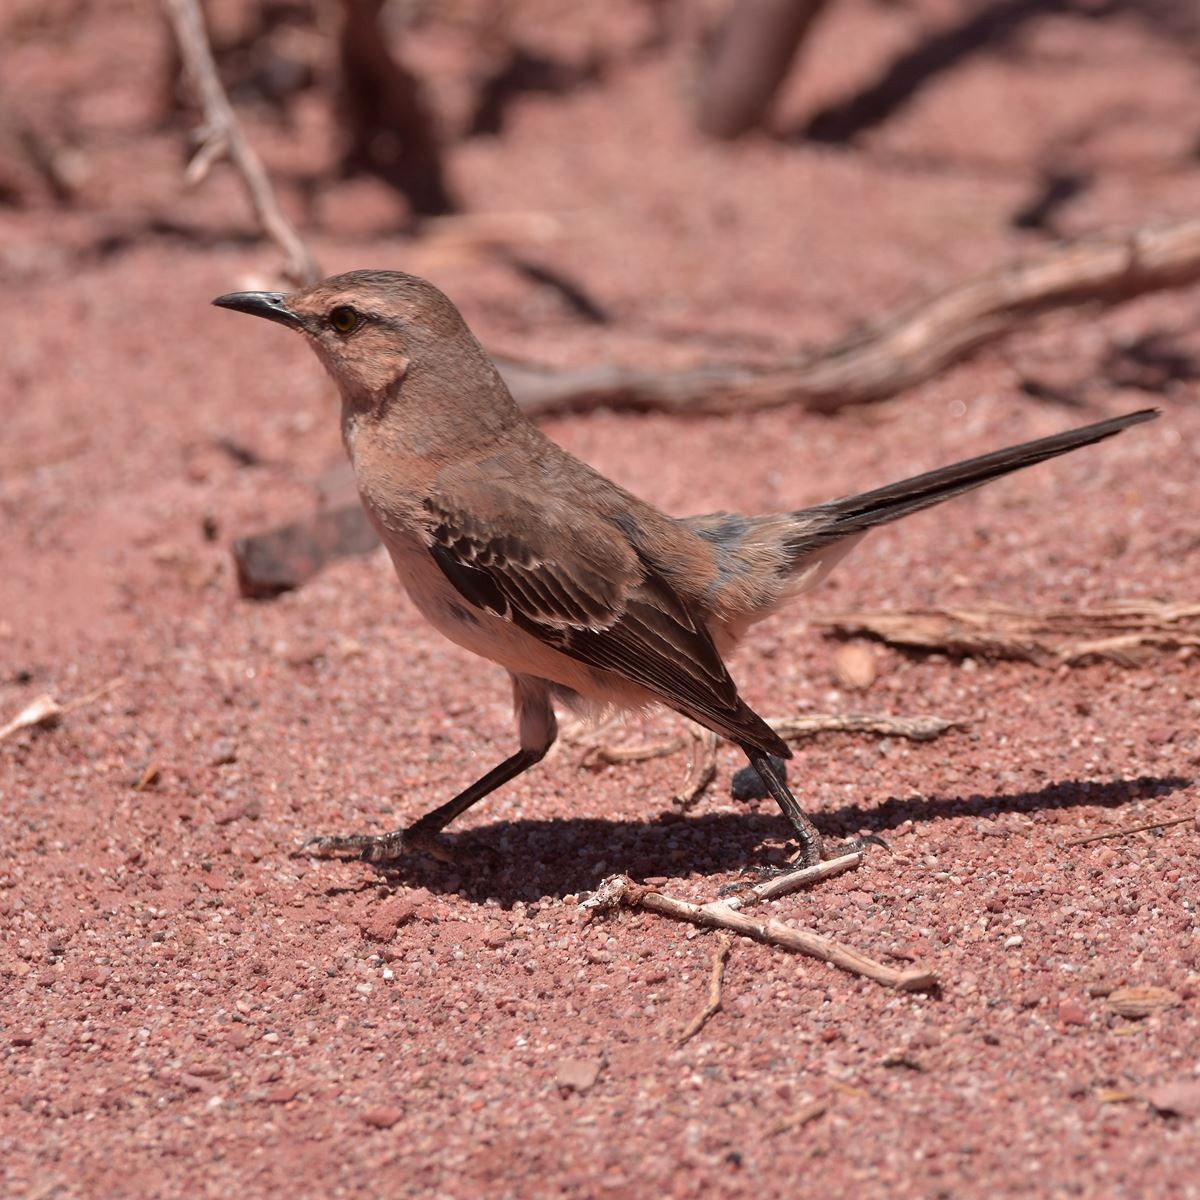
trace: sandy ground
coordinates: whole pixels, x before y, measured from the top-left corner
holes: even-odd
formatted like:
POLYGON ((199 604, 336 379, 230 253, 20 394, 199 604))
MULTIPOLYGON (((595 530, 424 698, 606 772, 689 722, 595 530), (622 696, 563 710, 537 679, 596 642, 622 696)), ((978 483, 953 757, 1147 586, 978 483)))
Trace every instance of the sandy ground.
MULTIPOLYGON (((686 818, 670 808, 683 757, 587 772, 569 745, 460 821, 457 846, 488 845, 507 865, 491 872, 414 859, 392 874, 293 853, 308 833, 393 828, 436 804, 513 748, 506 680, 426 629, 378 555, 338 564, 301 591, 264 604, 237 598, 230 540, 312 510, 315 479, 339 456, 332 390, 313 359, 285 332, 207 307, 213 295, 271 277, 272 251, 255 240, 230 177, 181 193, 178 133, 159 124, 154 7, 141 1, 83 13, 69 42, 32 36, 7 50, 6 81, 35 113, 70 112, 88 152, 85 207, 1 209, 0 723, 42 693, 84 702, 55 726, 0 743, 1 1191, 16 1196, 1200 1196, 1200 968, 1194 823, 1071 847, 1078 836, 1196 813, 1200 668, 1187 652, 1061 671, 874 649, 877 679, 865 694, 839 688, 831 643, 806 621, 843 608, 998 602, 1022 606, 1136 598, 1195 600, 1200 543, 1197 293, 1193 290, 1048 321, 887 404, 828 418, 793 411, 697 421, 602 413, 550 423, 552 436, 670 512, 798 506, 1111 413, 1159 404, 1164 419, 873 536, 816 597, 766 624, 734 665, 746 698, 767 715, 829 710, 953 716, 968 727, 927 745, 831 736, 797 755, 791 781, 830 837, 880 832, 895 852, 773 909, 895 965, 928 964, 942 981, 934 995, 903 995, 765 945, 734 942, 720 1012, 683 1047, 677 1035, 706 999, 714 936, 641 913, 584 920, 578 902, 614 870, 706 900, 746 864, 779 858, 786 829, 771 805, 729 799, 735 751, 723 748, 717 784, 686 818), (1169 988, 1178 1003, 1141 1020, 1114 1012, 1109 993, 1124 985, 1169 988), (1150 340, 1175 355, 1152 394, 1115 368, 1150 340), (1083 398, 1075 408, 1021 391, 1031 378, 1083 398)), ((847 0, 832 11, 778 116, 782 136, 719 149, 689 133, 681 60, 627 53, 604 86, 519 102, 503 137, 463 142, 451 163, 472 212, 550 214, 555 236, 517 242, 521 255, 570 274, 612 318, 596 326, 478 243, 397 235, 399 210, 376 186, 356 181, 318 190, 314 247, 326 268, 398 267, 429 275, 454 297, 488 346, 541 361, 661 364, 781 355, 833 337, 906 299, 1047 240, 1012 224, 1054 168, 1088 180, 1055 217, 1059 233, 1191 216, 1200 202, 1195 46, 1148 10, 1098 18, 1024 8, 1003 37, 943 69, 851 149, 799 137, 815 112, 866 87, 913 44, 962 20, 959 5, 931 0, 895 8, 847 0)), ((327 161, 329 130, 314 98, 290 132, 252 110, 251 127, 298 213, 296 174, 327 161)), ((570 54, 592 37, 620 50, 640 37, 640 8, 620 5, 591 32, 554 19, 526 34, 570 54)), ((453 113, 462 46, 428 36, 416 46, 453 113)), ((664 716, 628 736, 680 727, 664 716)))

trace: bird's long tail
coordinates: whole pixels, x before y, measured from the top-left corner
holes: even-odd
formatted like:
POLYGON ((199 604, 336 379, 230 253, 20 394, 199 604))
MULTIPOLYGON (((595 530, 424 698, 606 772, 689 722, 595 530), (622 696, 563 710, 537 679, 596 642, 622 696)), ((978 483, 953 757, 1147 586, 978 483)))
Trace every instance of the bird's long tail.
POLYGON ((800 527, 785 541, 790 560, 797 564, 833 544, 930 507, 1013 472, 1111 437, 1131 426, 1157 418, 1159 409, 1145 409, 973 458, 867 492, 804 509, 795 514, 800 527))

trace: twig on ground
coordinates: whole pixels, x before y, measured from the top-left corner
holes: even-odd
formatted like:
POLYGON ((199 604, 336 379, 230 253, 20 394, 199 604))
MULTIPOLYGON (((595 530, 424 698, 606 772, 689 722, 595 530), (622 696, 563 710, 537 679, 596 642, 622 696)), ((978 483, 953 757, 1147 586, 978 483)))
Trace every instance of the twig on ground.
POLYGON ((692 752, 683 786, 672 798, 672 805, 684 813, 692 809, 716 776, 718 737, 712 731, 695 727, 688 727, 692 737, 692 752))
POLYGON ((981 345, 999 339, 1047 312, 1084 305, 1112 306, 1150 292, 1188 286, 1200 280, 1200 218, 1165 226, 1123 229, 1056 245, 1039 255, 978 274, 888 317, 871 329, 802 358, 765 368, 715 362, 669 373, 610 364, 559 371, 501 358, 496 362, 522 408, 530 415, 590 411, 597 407, 716 414, 794 404, 825 413, 849 405, 879 401, 932 376, 981 345))
POLYGON ((782 874, 746 889, 727 901, 719 900, 713 903, 731 909, 742 909, 789 894, 811 884, 817 883, 859 866, 864 859, 864 853, 858 851, 782 874))
POLYGON ((723 140, 734 139, 763 124, 766 115, 814 21, 829 0, 741 0, 731 6, 714 38, 699 84, 697 121, 702 132, 723 140))
POLYGON ((0 727, 0 742, 22 730, 36 726, 50 726, 55 724, 65 715, 89 704, 125 684, 124 678, 118 677, 63 705, 48 694, 39 695, 7 723, 0 727))
POLYGON ((581 907, 589 911, 603 911, 623 905, 647 910, 704 927, 724 929, 766 943, 798 951, 887 986, 909 991, 926 990, 937 986, 937 979, 933 972, 919 968, 899 970, 874 961, 854 948, 828 939, 808 929, 776 920, 758 921, 720 902, 698 905, 670 897, 634 882, 624 875, 613 875, 604 880, 593 895, 581 907))
POLYGON ((580 766, 591 768, 606 765, 619 765, 643 762, 669 756, 682 750, 688 743, 688 734, 681 735, 652 742, 627 745, 613 745, 600 742, 587 747, 580 760, 580 766))
POLYGON ((1200 602, 1125 601, 1078 609, 1020 610, 996 606, 947 609, 936 608, 893 611, 839 613, 813 622, 837 636, 872 636, 893 645, 952 654, 1024 660, 1045 665, 1078 665, 1098 659, 1132 667, 1152 652, 1200 646, 1200 602))
POLYGON ((771 727, 786 741, 796 741, 826 733, 861 733, 887 737, 894 736, 916 741, 932 740, 948 731, 964 727, 966 722, 936 717, 901 717, 885 715, 857 714, 808 714, 799 716, 768 720, 771 727))
POLYGON ((709 995, 705 1006, 688 1024, 677 1039, 677 1046, 682 1046, 704 1027, 707 1021, 720 1010, 722 999, 722 987, 725 970, 732 947, 732 938, 728 933, 720 932, 717 937, 710 979, 709 995))
POLYGON ((828 1102, 814 1100, 804 1105, 793 1114, 771 1127, 767 1132, 766 1137, 774 1137, 797 1129, 822 1116, 828 1109, 828 1102))
POLYGON ((124 686, 126 682, 125 677, 116 677, 64 705, 61 711, 65 714, 86 706, 106 695, 124 686))
POLYGON ((0 728, 0 742, 21 730, 40 725, 52 725, 59 719, 65 710, 52 696, 45 694, 35 698, 12 719, 0 728))
POLYGON ((1093 834, 1070 840, 1062 843, 1064 847, 1074 847, 1102 840, 1117 838, 1123 836, 1151 830, 1163 829, 1198 820, 1195 814, 1185 816, 1156 821, 1132 827, 1125 827, 1093 834))
POLYGON ((281 209, 261 160, 247 139, 219 78, 202 16, 196 0, 162 0, 186 69, 199 95, 204 115, 203 140, 186 173, 187 182, 194 185, 203 179, 213 164, 223 157, 228 157, 242 179, 259 224, 285 255, 284 275, 295 284, 313 283, 320 275, 317 265, 302 240, 281 209))

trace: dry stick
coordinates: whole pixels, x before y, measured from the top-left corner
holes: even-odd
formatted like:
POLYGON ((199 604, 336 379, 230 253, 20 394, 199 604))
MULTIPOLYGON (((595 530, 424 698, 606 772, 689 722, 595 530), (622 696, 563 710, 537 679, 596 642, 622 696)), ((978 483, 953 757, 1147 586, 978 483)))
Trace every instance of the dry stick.
POLYGON ((795 741, 825 733, 862 733, 886 737, 895 736, 915 741, 930 741, 951 730, 964 727, 966 722, 936 717, 900 717, 884 715, 858 714, 807 714, 801 716, 773 719, 768 722, 776 733, 786 741, 795 741))
POLYGON ((1153 650, 1171 650, 1200 646, 1200 602, 1122 601, 1088 608, 1068 609, 1020 610, 998 606, 946 609, 935 608, 835 614, 812 622, 838 636, 871 636, 894 645, 946 653, 1017 659, 1036 663, 1076 665, 1100 659, 1131 667, 1153 650))
POLYGON ((1126 827, 1086 836, 1061 843, 1065 847, 1072 847, 1140 832, 1157 829, 1164 829, 1196 820, 1195 814, 1182 817, 1157 821, 1133 827, 1126 827))
POLYGON ((299 235, 283 213, 261 161, 246 137, 218 76, 202 15, 195 0, 162 0, 187 71, 200 97, 204 115, 204 140, 187 171, 188 183, 199 183, 216 160, 227 156, 240 174, 260 225, 281 250, 285 258, 284 274, 291 281, 300 285, 314 282, 320 275, 317 265, 299 235))
POLYGON ((732 947, 732 939, 728 933, 719 932, 711 971, 709 995, 706 1005, 688 1024, 677 1039, 677 1046, 681 1046, 693 1037, 721 1007, 722 987, 725 970, 732 947))
POLYGON ((926 990, 937 986, 937 979, 933 972, 918 968, 898 970, 872 960, 854 948, 828 939, 808 929, 775 920, 757 921, 725 904, 715 903, 701 906, 674 898, 637 884, 624 875, 615 875, 603 880, 593 896, 580 907, 593 911, 601 911, 622 905, 643 909, 705 927, 726 929, 762 942, 796 950, 887 986, 909 991, 926 990))
POLYGON ((680 735, 654 742, 629 745, 619 745, 615 746, 601 743, 587 747, 580 761, 582 766, 593 767, 604 765, 619 765, 643 762, 669 756, 685 748, 689 739, 687 734, 680 735))
POLYGON ((52 696, 45 694, 35 698, 12 719, 0 727, 0 741, 4 741, 9 737, 24 729, 40 725, 51 725, 60 718, 64 710, 52 696))
POLYGON ((685 812, 692 809, 716 776, 718 739, 716 734, 707 729, 691 728, 692 740, 692 755, 683 785, 672 798, 673 807, 685 812))
POLYGON ((89 704, 124 685, 126 679, 118 677, 61 706, 50 694, 39 695, 11 720, 0 727, 0 742, 24 729, 40 725, 49 726, 55 724, 65 715, 89 704))
POLYGON ((851 853, 779 875, 749 888, 727 901, 712 902, 707 908, 714 904, 723 908, 741 909, 789 894, 811 884, 820 882, 858 866, 864 861, 864 854, 858 850, 851 853))
POLYGON ((700 81, 697 120, 702 132, 719 139, 734 139, 761 124, 813 22, 829 0, 738 0, 727 14, 716 38, 700 81))
POLYGON ((601 407, 693 413, 730 413, 794 403, 819 412, 880 400, 930 377, 975 348, 1006 335, 1045 312, 1087 304, 1111 306, 1153 291, 1187 286, 1200 280, 1200 219, 1164 226, 1120 230, 1054 246, 1040 255, 982 273, 902 310, 871 329, 798 361, 762 368, 713 363, 675 372, 658 372, 610 364, 557 372, 509 360, 497 361, 524 412, 531 415, 586 411, 601 407))

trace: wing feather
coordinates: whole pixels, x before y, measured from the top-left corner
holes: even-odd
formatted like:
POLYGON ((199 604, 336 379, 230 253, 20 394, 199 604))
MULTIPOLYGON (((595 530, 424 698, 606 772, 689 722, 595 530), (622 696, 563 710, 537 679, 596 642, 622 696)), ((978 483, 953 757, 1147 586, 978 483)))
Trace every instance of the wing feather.
POLYGON ((465 600, 506 620, 576 661, 635 682, 687 717, 738 741, 745 741, 775 753, 789 754, 786 746, 742 700, 701 616, 688 606, 643 549, 632 544, 619 526, 591 513, 542 511, 532 520, 527 507, 514 493, 494 483, 459 482, 453 493, 442 489, 425 500, 430 552, 444 575, 465 600))

